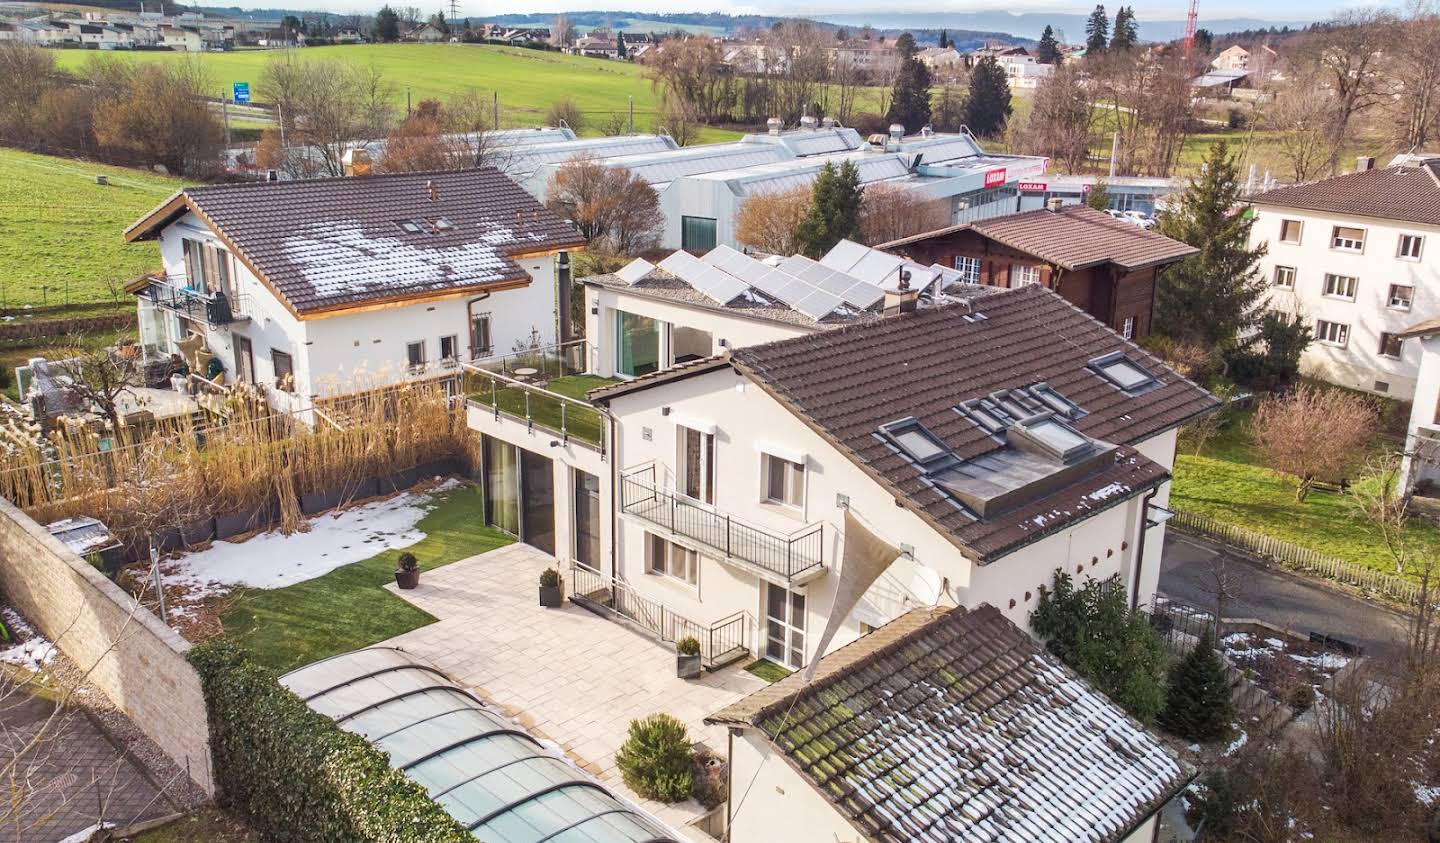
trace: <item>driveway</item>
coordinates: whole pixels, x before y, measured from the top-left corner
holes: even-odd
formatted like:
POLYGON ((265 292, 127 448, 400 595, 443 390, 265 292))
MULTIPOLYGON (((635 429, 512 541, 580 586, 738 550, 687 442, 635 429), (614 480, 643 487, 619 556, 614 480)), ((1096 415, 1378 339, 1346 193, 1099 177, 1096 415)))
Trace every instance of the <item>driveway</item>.
MULTIPOLYGON (((1365 645, 1369 654, 1393 653, 1403 646, 1407 629, 1407 618, 1385 604, 1360 598, 1283 569, 1265 565, 1232 550, 1227 565, 1232 594, 1227 601, 1226 616, 1255 618, 1301 634, 1320 632, 1365 645)), ((1218 556, 1218 546, 1167 530, 1158 591, 1172 599, 1213 611, 1215 583, 1208 564, 1218 556)))
POLYGON ((534 735, 557 742, 575 762, 679 831, 704 813, 694 801, 668 806, 642 800, 624 786, 614 760, 631 721, 660 711, 686 722, 691 736, 724 755, 728 747, 725 728, 703 725, 704 716, 765 686, 766 682, 736 667, 709 673, 697 681, 676 678, 674 649, 617 622, 604 619, 567 601, 562 609, 543 609, 538 604, 538 574, 556 563, 554 558, 519 542, 423 574, 419 588, 405 592, 389 584, 389 590, 437 618, 438 622, 383 642, 423 657, 506 712, 534 735))

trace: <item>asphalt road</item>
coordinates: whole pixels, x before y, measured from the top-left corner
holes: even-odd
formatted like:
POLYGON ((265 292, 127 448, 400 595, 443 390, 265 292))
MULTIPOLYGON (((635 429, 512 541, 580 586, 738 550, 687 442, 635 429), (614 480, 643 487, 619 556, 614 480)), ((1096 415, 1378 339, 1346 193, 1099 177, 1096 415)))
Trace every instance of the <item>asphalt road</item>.
MULTIPOLYGON (((1382 604, 1357 597, 1284 570, 1267 566, 1232 552, 1226 565, 1231 595, 1226 602, 1225 616, 1255 618, 1301 634, 1319 632, 1364 645, 1370 655, 1392 652, 1403 646, 1407 627, 1406 617, 1382 604)), ((1215 546, 1169 531, 1166 538, 1158 590, 1165 596, 1213 612, 1215 604, 1215 579, 1211 562, 1218 556, 1215 546)))

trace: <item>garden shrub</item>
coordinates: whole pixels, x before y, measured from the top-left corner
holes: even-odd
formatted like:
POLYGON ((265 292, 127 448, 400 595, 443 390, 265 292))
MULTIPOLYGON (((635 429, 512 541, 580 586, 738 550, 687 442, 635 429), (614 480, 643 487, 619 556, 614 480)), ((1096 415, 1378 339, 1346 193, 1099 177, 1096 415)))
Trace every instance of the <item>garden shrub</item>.
POLYGON ((683 801, 691 796, 694 778, 692 757, 693 749, 685 725, 670 715, 659 713, 631 722, 627 740, 615 757, 626 785, 643 797, 669 803, 683 801))
POLYGON ((689 656, 700 655, 701 651, 700 641, 693 636, 688 636, 679 640, 676 645, 677 653, 689 656))
POLYGON ((344 731, 279 684, 275 673, 250 661, 235 644, 217 639, 194 647, 189 657, 200 676, 206 702, 217 804, 239 815, 266 840, 284 843, 324 840, 330 843, 475 843, 468 831, 428 797, 424 789, 390 767, 386 756, 360 736, 344 731))
POLYGON ((1220 739, 1228 732, 1233 714, 1230 687, 1223 663, 1215 649, 1214 638, 1208 630, 1201 637, 1199 643, 1170 669, 1165 707, 1158 716, 1160 725, 1172 733, 1194 742, 1210 742, 1220 739))
POLYGON ((1161 638, 1153 630, 1142 612, 1130 608, 1123 587, 1091 580, 1078 591, 1069 575, 1057 569, 1053 588, 1043 592, 1031 619, 1033 629, 1055 655, 1142 723, 1151 724, 1164 704, 1163 678, 1166 655, 1161 638))

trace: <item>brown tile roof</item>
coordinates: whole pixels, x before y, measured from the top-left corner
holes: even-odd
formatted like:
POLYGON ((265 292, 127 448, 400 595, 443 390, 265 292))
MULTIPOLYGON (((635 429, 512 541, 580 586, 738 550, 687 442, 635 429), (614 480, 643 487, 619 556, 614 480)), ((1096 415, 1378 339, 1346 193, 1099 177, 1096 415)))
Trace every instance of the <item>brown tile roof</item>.
POLYGON ((1215 409, 1218 400, 1050 291, 1030 286, 992 294, 970 305, 951 305, 735 351, 730 363, 758 383, 973 559, 983 563, 1053 532, 1074 521, 1132 497, 1166 478, 1165 470, 1128 447, 1215 409), (881 425, 911 416, 918 420, 958 458, 968 462, 1006 447, 954 409, 962 402, 1043 382, 1085 411, 1072 425, 1088 437, 1117 445, 1111 464, 1022 507, 980 520, 930 483, 923 470, 877 436, 881 425), (1120 352, 1156 378, 1150 389, 1127 394, 1088 367, 1093 359, 1120 352), (986 318, 975 320, 967 314, 972 308, 986 318))
POLYGON ((1412 222, 1440 226, 1440 162, 1431 161, 1419 166, 1391 166, 1338 176, 1307 184, 1279 188, 1250 197, 1251 204, 1294 208, 1412 222))
POLYGON ((1440 334, 1440 317, 1436 317, 1413 324, 1394 336, 1402 339, 1415 338, 1440 334))
POLYGON ((1124 837, 1185 786, 1195 773, 1156 738, 989 605, 972 610, 917 609, 821 659, 813 682, 795 674, 710 716, 706 722, 752 726, 762 731, 827 800, 870 839, 887 843, 1061 839, 1083 843, 1107 843, 1124 837))
POLYGON ((401 301, 528 282, 528 275, 512 256, 582 246, 583 240, 569 223, 552 213, 499 171, 489 168, 441 172, 187 187, 126 231, 129 240, 154 238, 165 225, 189 211, 195 211, 295 314, 306 314, 386 301, 401 301), (426 230, 408 233, 399 226, 402 221, 419 221, 426 230), (446 231, 433 228, 434 220, 445 219, 453 226, 446 231))
POLYGON ((629 380, 593 389, 586 394, 591 401, 603 400, 656 385, 672 382, 715 370, 729 367, 729 360, 727 355, 718 355, 691 361, 655 371, 629 380))
POLYGON ((891 251, 903 251, 905 246, 968 230, 1067 270, 1076 270, 1112 262, 1126 271, 1170 263, 1199 252, 1192 246, 1081 205, 1065 207, 1059 211, 1041 210, 1004 216, 945 228, 886 243, 876 247, 891 251))

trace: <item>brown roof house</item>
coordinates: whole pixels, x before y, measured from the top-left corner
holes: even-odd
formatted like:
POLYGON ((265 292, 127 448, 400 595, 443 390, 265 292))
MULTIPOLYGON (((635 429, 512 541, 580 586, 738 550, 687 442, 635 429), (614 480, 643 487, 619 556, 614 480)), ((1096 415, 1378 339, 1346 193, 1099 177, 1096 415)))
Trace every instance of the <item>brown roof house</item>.
MULTIPOLYGON (((1037 285, 969 298, 919 302, 917 290, 888 289, 879 312, 762 344, 726 343, 720 353, 650 370, 589 393, 614 419, 613 459, 619 468, 614 571, 631 589, 701 626, 739 613, 760 618, 751 650, 793 669, 916 606, 990 604, 1022 628, 1058 568, 1082 579, 1117 580, 1136 603, 1148 602, 1155 591, 1176 429, 1217 406, 1215 399, 1075 306, 1037 285)), ((596 330, 600 345, 617 342, 635 359, 666 343, 651 319, 627 311, 596 330)), ((678 314, 668 300, 635 297, 633 307, 678 314)), ((697 283, 721 290, 720 280, 696 273, 697 283)), ((738 337, 738 322, 719 336, 738 337)))
POLYGON ((219 360, 227 380, 264 384, 276 404, 285 405, 414 376, 444 375, 459 363, 513 350, 516 343, 551 344, 557 339, 557 273, 567 250, 584 245, 578 233, 495 169, 217 185, 183 189, 125 231, 127 241, 157 240, 165 271, 128 285, 137 298, 141 341, 150 357, 162 360, 201 341, 205 352, 219 360))
POLYGON ((863 841, 878 843, 949 843, 955 841, 1052 841, 1068 843, 1152 843, 1159 811, 1196 773, 1161 742, 992 607, 915 609, 818 661, 813 682, 796 673, 711 715, 706 721, 730 726, 729 840, 735 843, 863 841))
POLYGON ((1128 339, 1140 339, 1150 333, 1157 280, 1165 267, 1197 252, 1196 248, 1079 204, 1039 210, 953 226, 886 243, 876 247, 927 264, 935 263, 960 270, 973 282, 1001 287, 1039 285, 1053 290, 1128 339))

